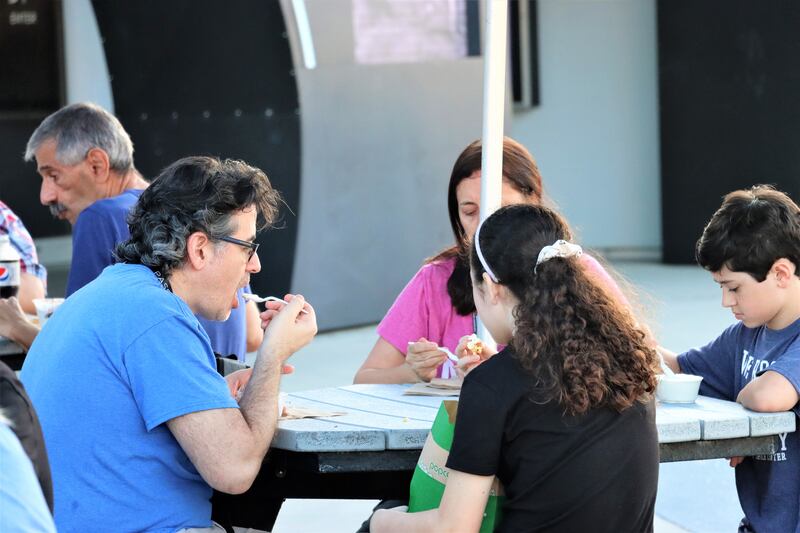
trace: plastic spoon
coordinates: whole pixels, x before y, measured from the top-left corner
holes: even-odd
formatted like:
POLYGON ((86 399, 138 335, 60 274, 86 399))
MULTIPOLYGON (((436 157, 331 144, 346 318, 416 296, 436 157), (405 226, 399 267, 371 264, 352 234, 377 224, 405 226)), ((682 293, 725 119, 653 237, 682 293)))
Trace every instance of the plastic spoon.
POLYGON ((665 376, 666 375, 672 376, 676 374, 674 372, 665 361, 663 358, 662 354, 656 350, 659 356, 660 364, 661 367, 664 372, 665 376))
MULTIPOLYGON (((280 302, 284 304, 288 305, 288 302, 280 298, 272 296, 262 297, 254 294, 248 293, 243 293, 243 298, 248 301, 252 301, 256 303, 263 303, 269 301, 273 301, 280 302)), ((309 314, 304 308, 301 313, 309 314)))
MULTIPOLYGON (((439 346, 436 348, 440 351, 444 352, 448 359, 455 363, 459 363, 459 358, 448 349, 449 348, 439 346)), ((413 341, 409 341, 409 346, 416 343, 413 341)))

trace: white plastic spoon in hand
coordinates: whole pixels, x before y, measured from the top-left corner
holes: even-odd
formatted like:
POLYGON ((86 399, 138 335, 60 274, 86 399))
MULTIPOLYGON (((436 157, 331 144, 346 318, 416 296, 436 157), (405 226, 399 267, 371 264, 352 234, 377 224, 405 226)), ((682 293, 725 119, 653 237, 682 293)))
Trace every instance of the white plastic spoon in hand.
POLYGON ((660 365, 665 375, 675 375, 674 371, 672 370, 663 358, 659 352, 658 356, 659 354, 660 365))
POLYGON ((459 358, 448 349, 445 347, 438 347, 438 349, 446 354, 446 355, 452 362, 457 363, 459 362, 459 358))
MULTIPOLYGON (((449 359, 455 363, 459 363, 459 358, 448 349, 449 348, 443 347, 437 347, 438 350, 444 352, 448 359, 449 359)), ((415 342, 413 341, 409 341, 408 344, 409 346, 415 344, 415 342)))
MULTIPOLYGON (((256 303, 263 303, 269 301, 273 301, 280 302, 284 304, 288 305, 287 301, 277 297, 272 296, 262 297, 254 294, 248 293, 243 293, 243 298, 248 301, 252 301, 256 303)), ((306 314, 309 312, 304 309, 300 311, 306 314)))

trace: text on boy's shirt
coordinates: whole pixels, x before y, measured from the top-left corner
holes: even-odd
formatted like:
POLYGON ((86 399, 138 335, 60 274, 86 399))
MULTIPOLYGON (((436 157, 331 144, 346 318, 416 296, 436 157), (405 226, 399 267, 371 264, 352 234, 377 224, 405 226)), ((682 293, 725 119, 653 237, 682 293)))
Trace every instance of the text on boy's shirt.
POLYGON ((750 355, 748 350, 743 350, 743 356, 741 366, 741 376, 747 381, 751 381, 763 373, 772 363, 772 362, 765 360, 757 359, 750 355))

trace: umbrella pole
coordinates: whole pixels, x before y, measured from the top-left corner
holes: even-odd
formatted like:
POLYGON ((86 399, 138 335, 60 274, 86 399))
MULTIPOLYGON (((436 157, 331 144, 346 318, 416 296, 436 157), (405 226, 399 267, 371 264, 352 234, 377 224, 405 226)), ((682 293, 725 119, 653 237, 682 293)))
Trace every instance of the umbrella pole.
MULTIPOLYGON (((482 166, 480 218, 482 222, 501 206, 503 141, 506 92, 507 15, 508 7, 508 0, 486 0, 486 23, 484 61, 483 126, 482 137, 482 166)), ((485 343, 495 345, 494 340, 479 319, 477 334, 485 343)))

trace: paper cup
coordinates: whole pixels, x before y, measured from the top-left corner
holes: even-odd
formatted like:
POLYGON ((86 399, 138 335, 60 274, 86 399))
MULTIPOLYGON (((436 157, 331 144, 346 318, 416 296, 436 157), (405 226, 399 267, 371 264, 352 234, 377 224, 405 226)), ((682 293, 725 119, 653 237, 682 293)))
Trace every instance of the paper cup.
POLYGON ((39 299, 33 299, 34 306, 35 306, 40 327, 42 327, 53 314, 60 305, 64 302, 64 298, 43 298, 39 299))
POLYGON ((667 375, 661 374, 658 376, 659 382, 656 391, 656 396, 659 401, 666 403, 693 403, 696 399, 698 395, 700 384, 703 378, 695 375, 683 374, 667 375))

